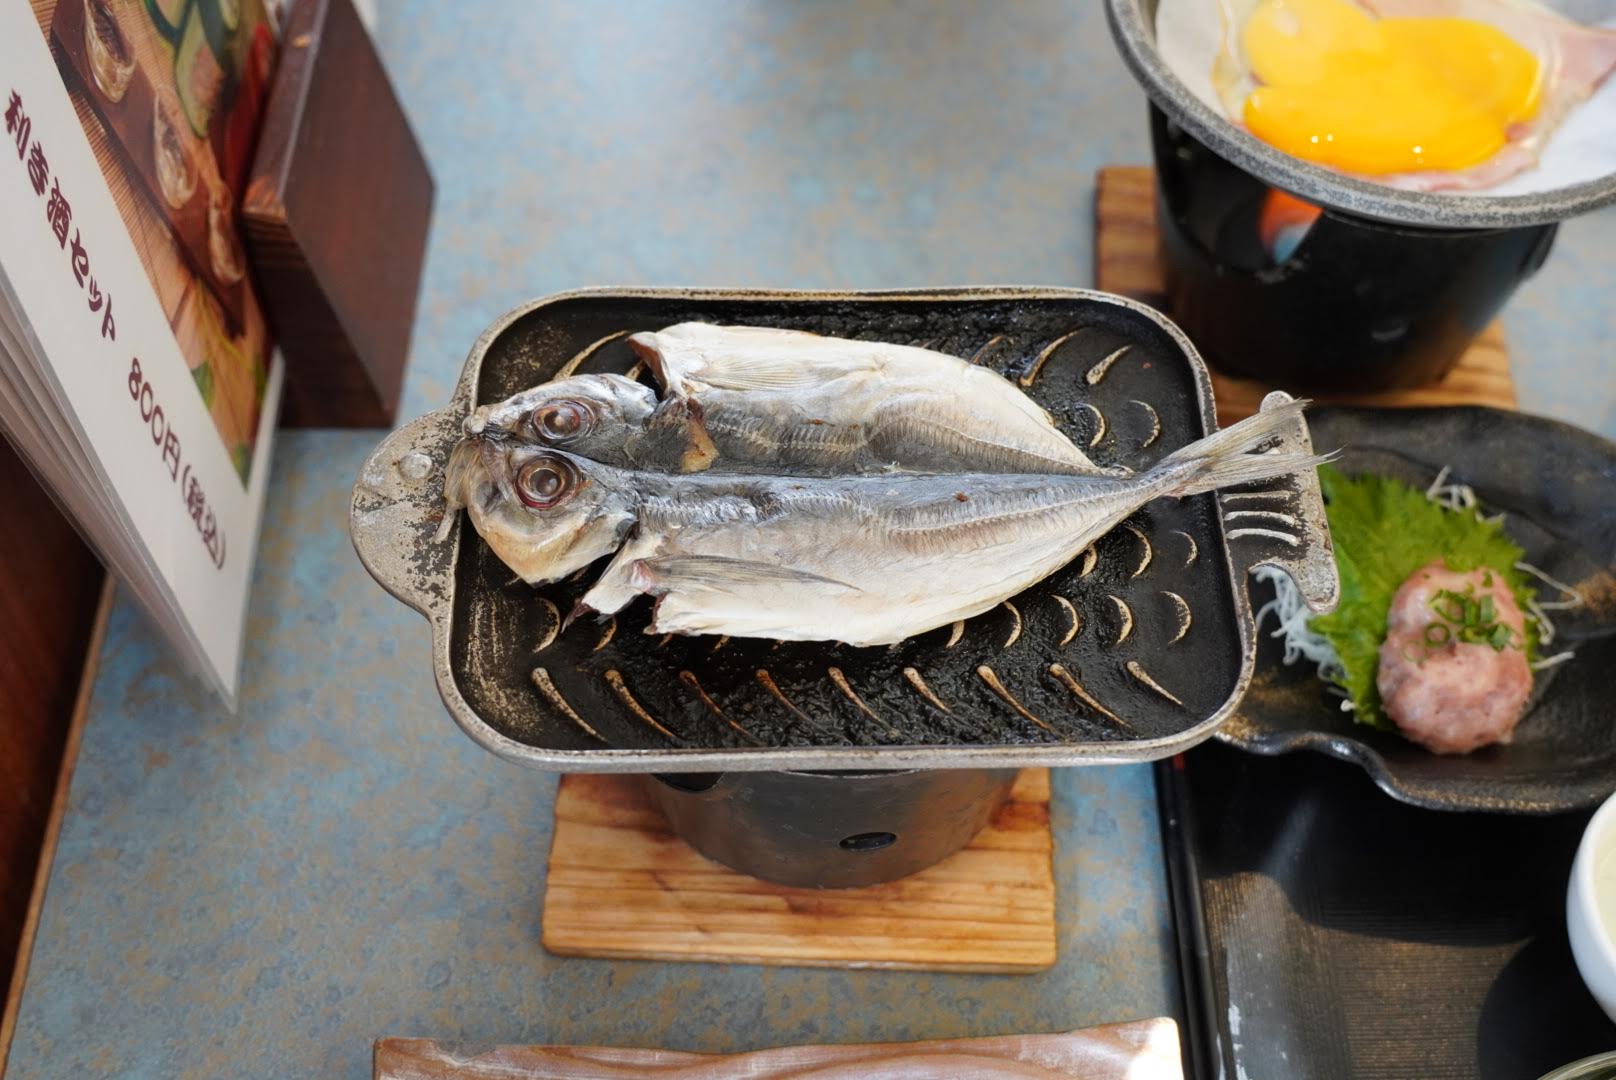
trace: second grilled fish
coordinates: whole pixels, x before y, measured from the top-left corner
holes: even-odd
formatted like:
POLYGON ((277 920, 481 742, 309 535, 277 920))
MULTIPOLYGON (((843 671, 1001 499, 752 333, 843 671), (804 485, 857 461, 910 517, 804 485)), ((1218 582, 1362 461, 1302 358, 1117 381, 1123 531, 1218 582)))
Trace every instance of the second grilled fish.
POLYGON ((581 601, 581 609, 615 613, 642 592, 658 598, 650 631, 721 634, 870 645, 894 642, 991 608, 1058 569, 1139 507, 1157 497, 1190 495, 1310 468, 1321 459, 1299 454, 1253 453, 1296 423, 1300 403, 1264 412, 1178 450, 1145 473, 1128 477, 1016 474, 894 475, 815 478, 722 475, 678 476, 616 469, 560 452, 483 444, 475 450, 456 450, 460 465, 450 473, 480 532, 501 558, 531 583, 554 580, 615 549, 618 554, 581 601))

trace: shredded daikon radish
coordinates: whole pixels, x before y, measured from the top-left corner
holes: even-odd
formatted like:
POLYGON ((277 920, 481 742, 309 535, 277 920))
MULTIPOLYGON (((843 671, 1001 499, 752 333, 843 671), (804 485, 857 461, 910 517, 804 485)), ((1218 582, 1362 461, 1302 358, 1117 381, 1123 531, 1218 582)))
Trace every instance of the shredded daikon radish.
POLYGON ((1487 518, 1480 512, 1479 501, 1472 487, 1461 483, 1447 483, 1451 470, 1451 466, 1443 466, 1425 493, 1427 499, 1453 512, 1473 511, 1476 519, 1488 523, 1496 523, 1505 520, 1502 513, 1487 518))
MULTIPOLYGON (((1290 575, 1278 568, 1258 567, 1253 574, 1257 581, 1272 584, 1276 597, 1263 605, 1256 614, 1256 622, 1259 628, 1270 613, 1278 620, 1278 627, 1270 636, 1284 640, 1283 664, 1290 665, 1304 657, 1317 666, 1319 678, 1332 682, 1345 675, 1345 669, 1329 640, 1311 629, 1309 623, 1312 613, 1290 575)), ((1350 700, 1343 704, 1349 710, 1351 706, 1350 700)))
POLYGON ((1566 610, 1581 607, 1585 602, 1584 598, 1576 589, 1561 582, 1534 566, 1523 561, 1518 561, 1514 565, 1516 569, 1533 576, 1561 592, 1568 599, 1540 602, 1540 606, 1547 610, 1566 610))
POLYGON ((1527 612, 1537 623, 1540 646, 1546 646, 1553 643, 1556 631, 1553 623, 1535 597, 1529 597, 1526 604, 1527 612))
MULTIPOLYGON (((1556 632, 1553 622, 1547 612, 1551 610, 1566 610, 1578 608, 1585 602, 1581 594, 1574 589, 1560 582, 1536 567, 1523 561, 1517 561, 1514 565, 1517 570, 1531 575, 1560 591, 1565 599, 1553 601, 1541 601, 1534 597, 1528 601, 1528 611, 1538 623, 1540 645, 1547 646, 1553 642, 1556 632)), ((1570 658, 1573 654, 1570 650, 1558 656, 1540 660, 1534 667, 1534 671, 1559 662, 1563 658, 1570 658)))

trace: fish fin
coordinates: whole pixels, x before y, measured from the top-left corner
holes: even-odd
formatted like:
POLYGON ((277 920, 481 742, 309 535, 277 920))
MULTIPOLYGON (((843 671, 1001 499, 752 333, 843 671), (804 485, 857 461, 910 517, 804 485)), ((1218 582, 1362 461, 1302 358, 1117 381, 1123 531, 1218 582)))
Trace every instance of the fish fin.
POLYGON ((643 588, 657 597, 650 627, 656 632, 723 634, 745 637, 797 638, 794 629, 805 608, 818 610, 820 623, 828 625, 824 611, 840 612, 861 590, 856 586, 812 573, 747 560, 707 556, 667 556, 640 560, 633 571, 643 588))
POLYGON ((635 578, 634 568, 641 559, 654 554, 661 541, 654 535, 638 531, 630 535, 617 551, 595 582, 575 603, 575 613, 585 610, 614 615, 637 596, 646 591, 635 578))
POLYGON ((700 375, 700 381, 709 387, 739 391, 782 391, 806 389, 819 386, 825 381, 822 371, 794 360, 749 358, 743 362, 704 366, 700 375))
POLYGON ((702 587, 721 591, 762 586, 801 585, 828 586, 855 592, 861 591, 856 586, 831 578, 774 564, 719 556, 688 555, 684 556, 660 556, 638 560, 641 566, 637 572, 655 591, 666 591, 682 587, 702 587))
POLYGON ((1157 464, 1150 472, 1170 479, 1169 495, 1186 496, 1296 473, 1332 460, 1335 454, 1316 455, 1285 450, 1260 452, 1301 428, 1306 401, 1295 401, 1266 409, 1231 426, 1180 448, 1157 464))
POLYGON ((858 587, 826 577, 772 564, 718 556, 666 556, 648 555, 649 545, 630 545, 620 550, 594 585, 578 602, 579 608, 614 614, 639 594, 666 595, 674 592, 690 598, 702 596, 705 602, 720 599, 753 602, 760 590, 771 591, 786 587, 830 588, 842 592, 859 592, 858 587))
POLYGON ((580 598, 562 620, 557 632, 564 633, 577 619, 596 612, 596 609, 589 605, 586 598, 580 598))

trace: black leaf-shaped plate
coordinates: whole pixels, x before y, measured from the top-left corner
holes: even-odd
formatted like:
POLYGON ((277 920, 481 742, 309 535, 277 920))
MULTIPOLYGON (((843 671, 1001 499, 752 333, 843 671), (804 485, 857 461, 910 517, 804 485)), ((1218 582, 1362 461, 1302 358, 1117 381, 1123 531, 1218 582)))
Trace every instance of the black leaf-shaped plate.
MULTIPOLYGON (((1454 478, 1473 487, 1488 513, 1505 512, 1507 533, 1526 550, 1528 562, 1580 590, 1587 603, 1578 610, 1553 612, 1557 636, 1548 653, 1574 648, 1575 659, 1539 673, 1532 704, 1510 743, 1459 756, 1437 756, 1395 734, 1355 724, 1304 660, 1286 668, 1270 619, 1259 633, 1257 671, 1247 696, 1218 737, 1248 750, 1269 755, 1308 748, 1361 764, 1383 790, 1403 801, 1436 809, 1548 814, 1592 805, 1616 789, 1616 714, 1609 676, 1616 667, 1616 445, 1571 425, 1525 414, 1477 407, 1398 409, 1323 407, 1309 414, 1314 447, 1344 450, 1339 465, 1347 474, 1378 472, 1423 487, 1446 465, 1454 478)), ((1253 585, 1254 605, 1272 597, 1268 587, 1253 585)))

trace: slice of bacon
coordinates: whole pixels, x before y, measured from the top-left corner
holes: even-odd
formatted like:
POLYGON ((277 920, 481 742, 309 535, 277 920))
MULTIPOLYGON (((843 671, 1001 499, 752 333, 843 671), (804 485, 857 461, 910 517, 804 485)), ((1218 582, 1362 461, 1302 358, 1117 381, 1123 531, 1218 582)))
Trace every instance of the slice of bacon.
POLYGON ((1492 187, 1534 166, 1553 132, 1577 106, 1587 100, 1616 66, 1616 30, 1588 27, 1568 19, 1532 0, 1360 0, 1364 7, 1379 17, 1457 17, 1487 23, 1505 32, 1536 55, 1543 65, 1544 93, 1540 109, 1530 122, 1513 126, 1506 146, 1487 160, 1464 170, 1419 172, 1377 177, 1380 182, 1410 191, 1475 190, 1492 187))

